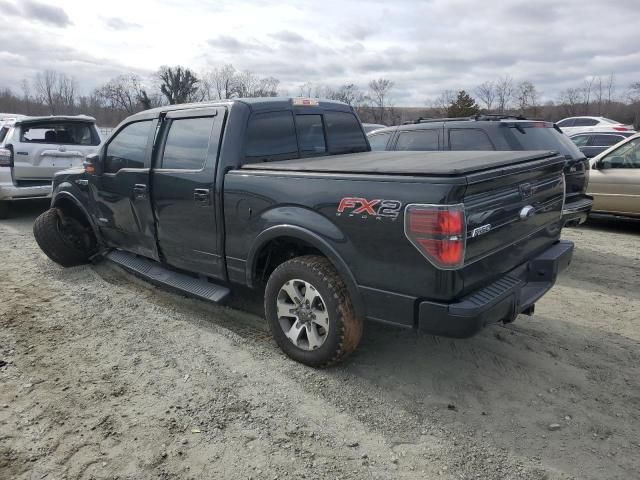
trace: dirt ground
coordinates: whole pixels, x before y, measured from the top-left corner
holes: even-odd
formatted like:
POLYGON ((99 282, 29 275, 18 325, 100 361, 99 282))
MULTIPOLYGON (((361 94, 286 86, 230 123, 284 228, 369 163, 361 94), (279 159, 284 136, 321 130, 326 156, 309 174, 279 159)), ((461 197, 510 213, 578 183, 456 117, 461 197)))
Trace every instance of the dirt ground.
MULTIPOLYGON (((601 221, 563 233, 577 244, 574 261, 557 286, 539 303, 534 317, 521 317, 512 325, 491 327, 470 340, 449 340, 367 323, 362 345, 346 363, 328 370, 314 370, 288 360, 273 343, 260 316, 236 309, 214 306, 157 289, 106 263, 62 270, 36 248, 30 225, 43 206, 25 204, 12 218, 0 224, 0 479, 207 479, 425 479, 640 479, 640 222, 601 221)), ((248 300, 244 310, 256 310, 248 300)))

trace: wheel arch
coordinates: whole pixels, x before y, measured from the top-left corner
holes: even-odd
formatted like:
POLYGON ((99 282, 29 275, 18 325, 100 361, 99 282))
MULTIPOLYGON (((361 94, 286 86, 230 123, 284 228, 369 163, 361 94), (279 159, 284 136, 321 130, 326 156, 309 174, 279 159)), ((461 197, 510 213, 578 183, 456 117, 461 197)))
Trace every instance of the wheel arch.
POLYGON ((62 190, 57 192, 53 198, 51 204, 51 208, 56 208, 60 209, 64 212, 65 208, 69 208, 74 209, 80 213, 92 230, 97 239, 99 239, 99 232, 94 222, 87 209, 77 197, 70 192, 62 190))
POLYGON ((251 288, 255 288, 258 270, 258 261, 265 250, 279 241, 288 241, 293 240, 299 242, 302 246, 306 245, 314 249, 321 255, 327 258, 336 269, 346 285, 357 313, 364 315, 364 306, 362 302, 354 275, 342 257, 330 243, 317 233, 307 228, 295 225, 276 225, 268 228, 260 233, 256 238, 248 254, 246 266, 246 284, 251 288))

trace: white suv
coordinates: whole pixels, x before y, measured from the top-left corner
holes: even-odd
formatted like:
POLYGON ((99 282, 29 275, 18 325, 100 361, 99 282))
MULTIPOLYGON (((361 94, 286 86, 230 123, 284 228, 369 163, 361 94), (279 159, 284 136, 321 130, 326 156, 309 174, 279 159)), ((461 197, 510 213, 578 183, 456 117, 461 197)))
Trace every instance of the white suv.
POLYGON ((74 116, 24 117, 0 122, 0 218, 6 218, 9 213, 9 202, 23 199, 46 198, 51 195, 51 185, 54 174, 61 170, 81 166, 86 155, 97 151, 101 140, 93 117, 80 115, 74 116))
POLYGON ((578 133, 597 131, 600 132, 633 132, 634 130, 633 126, 621 124, 621 123, 604 117, 586 116, 579 117, 571 117, 560 120, 555 124, 568 136, 578 133))

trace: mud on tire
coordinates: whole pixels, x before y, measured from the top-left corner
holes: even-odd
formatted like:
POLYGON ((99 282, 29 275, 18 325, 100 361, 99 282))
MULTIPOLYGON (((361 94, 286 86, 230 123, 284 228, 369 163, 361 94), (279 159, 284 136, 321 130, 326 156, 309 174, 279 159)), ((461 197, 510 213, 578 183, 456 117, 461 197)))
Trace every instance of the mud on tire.
POLYGON ((86 231, 89 227, 84 226, 77 220, 72 218, 64 219, 68 225, 64 225, 61 212, 56 208, 52 208, 41 214, 35 221, 33 229, 34 236, 40 248, 50 259, 64 267, 70 267, 86 263, 95 250, 95 241, 92 234, 86 231), (69 234, 69 229, 73 230, 73 235, 69 234))
POLYGON ((281 349, 291 358, 306 365, 319 368, 327 367, 338 363, 355 350, 360 341, 363 329, 363 319, 356 314, 347 287, 332 264, 324 257, 312 255, 295 258, 285 262, 276 268, 269 278, 265 290, 264 303, 265 315, 275 339, 281 349), (296 279, 313 285, 326 307, 329 325, 321 347, 311 350, 299 348, 287 336, 279 319, 277 301, 283 285, 296 279))

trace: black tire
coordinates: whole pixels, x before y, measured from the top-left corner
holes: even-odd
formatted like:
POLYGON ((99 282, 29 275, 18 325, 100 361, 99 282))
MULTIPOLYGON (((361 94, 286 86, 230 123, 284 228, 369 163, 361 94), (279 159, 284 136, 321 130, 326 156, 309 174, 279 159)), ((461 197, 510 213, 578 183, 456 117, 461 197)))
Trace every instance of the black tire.
POLYGON ((347 287, 331 263, 324 257, 312 255, 291 259, 277 267, 268 280, 265 291, 264 300, 265 315, 277 344, 289 357, 301 363, 318 368, 324 368, 338 363, 355 350, 361 339, 363 328, 363 320, 355 312, 347 287), (296 345, 287 337, 278 317, 277 308, 278 296, 286 284, 294 279, 301 280, 313 286, 326 306, 324 311, 328 316, 328 330, 320 329, 325 332, 323 344, 314 350, 303 349, 296 345))
POLYGON ((85 236, 89 235, 93 237, 93 234, 86 231, 88 227, 83 226, 82 224, 73 218, 65 219, 71 225, 63 226, 61 213, 55 208, 51 208, 43 213, 35 220, 33 230, 34 236, 39 246, 48 257, 55 262, 64 267, 70 267, 87 263, 90 257, 95 252, 95 242, 93 238, 86 238, 78 239, 77 236, 85 236), (78 234, 74 237, 70 239, 69 233, 65 234, 64 228, 73 228, 77 230, 78 234))
POLYGON ((7 219, 9 216, 9 202, 5 201, 0 201, 0 219, 7 219))

